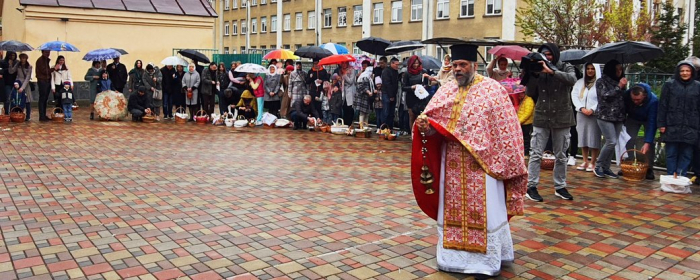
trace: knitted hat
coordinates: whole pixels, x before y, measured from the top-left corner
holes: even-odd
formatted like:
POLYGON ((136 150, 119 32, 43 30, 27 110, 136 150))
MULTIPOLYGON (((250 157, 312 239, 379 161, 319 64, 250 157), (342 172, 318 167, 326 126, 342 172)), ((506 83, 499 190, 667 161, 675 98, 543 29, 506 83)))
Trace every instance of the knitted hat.
POLYGON ((66 81, 62 84, 67 85, 69 85, 70 87, 71 83, 70 81, 66 81))

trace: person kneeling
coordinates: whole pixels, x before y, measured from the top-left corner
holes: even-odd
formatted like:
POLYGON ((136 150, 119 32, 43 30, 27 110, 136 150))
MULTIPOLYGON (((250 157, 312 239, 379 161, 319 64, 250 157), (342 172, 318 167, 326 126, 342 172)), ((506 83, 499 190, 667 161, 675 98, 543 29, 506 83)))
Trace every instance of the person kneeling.
POLYGON ((318 119, 319 115, 315 107, 311 104, 312 98, 310 95, 305 95, 303 100, 297 100, 293 106, 293 110, 291 114, 292 121, 294 122, 294 130, 301 128, 306 128, 307 122, 318 119))
POLYGON ((143 86, 138 88, 138 93, 130 95, 128 103, 128 109, 132 116, 132 121, 141 121, 143 116, 146 114, 150 114, 153 107, 152 101, 150 97, 146 93, 147 89, 143 86))

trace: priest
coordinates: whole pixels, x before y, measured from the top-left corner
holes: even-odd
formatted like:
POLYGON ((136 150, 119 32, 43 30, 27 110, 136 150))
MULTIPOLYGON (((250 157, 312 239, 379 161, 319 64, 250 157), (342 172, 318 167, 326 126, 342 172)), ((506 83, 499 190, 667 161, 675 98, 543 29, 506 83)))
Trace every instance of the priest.
POLYGON ((436 256, 439 270, 450 272, 494 276, 500 274, 502 263, 514 261, 513 244, 508 221, 513 216, 523 214, 523 198, 526 191, 527 171, 523 154, 523 138, 517 115, 505 89, 495 80, 477 74, 477 46, 462 44, 452 46, 452 68, 454 79, 441 86, 415 124, 412 151, 411 172, 414 195, 420 208, 429 216, 437 221, 438 242, 436 256))

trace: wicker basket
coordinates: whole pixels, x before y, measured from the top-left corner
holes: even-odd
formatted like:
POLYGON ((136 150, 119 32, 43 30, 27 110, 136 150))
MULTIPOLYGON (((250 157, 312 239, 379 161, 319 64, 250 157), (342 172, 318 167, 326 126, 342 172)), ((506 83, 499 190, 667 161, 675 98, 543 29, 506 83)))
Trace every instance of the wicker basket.
MULTIPOLYGON (((175 123, 183 124, 188 122, 188 117, 183 118, 181 117, 175 116, 175 123)), ((175 111, 175 113, 179 113, 186 114, 186 111, 184 107, 177 107, 175 111)))
POLYGON ((541 159, 541 169, 546 170, 553 170, 555 164, 556 158, 551 151, 544 151, 544 152, 541 159), (544 157, 547 156, 549 157, 544 157))
POLYGON ((156 121, 156 117, 152 112, 149 114, 145 114, 142 118, 142 122, 147 123, 154 123, 156 121))
POLYGON ((53 111, 51 120, 54 122, 58 123, 62 123, 64 122, 65 114, 63 113, 63 109, 61 108, 56 107, 53 111))
POLYGON ((15 107, 10 110, 10 117, 11 121, 16 123, 20 123, 24 122, 26 118, 26 114, 25 114, 23 109, 19 107, 15 107))
POLYGON ((194 117, 195 122, 198 124, 207 124, 209 121, 209 117, 206 112, 207 111, 202 110, 198 110, 200 111, 197 111, 194 117))
POLYGON ((10 121, 10 115, 4 115, 3 112, 0 112, 0 123, 9 123, 10 121))
POLYGON ((626 151, 629 156, 627 160, 623 160, 624 152, 620 159, 620 163, 621 170, 623 174, 622 178, 626 181, 633 182, 640 182, 644 180, 649 167, 647 160, 647 156, 641 153, 641 151, 632 149, 626 151), (639 159, 643 159, 640 162, 639 159), (630 153, 633 155, 629 155, 630 153))

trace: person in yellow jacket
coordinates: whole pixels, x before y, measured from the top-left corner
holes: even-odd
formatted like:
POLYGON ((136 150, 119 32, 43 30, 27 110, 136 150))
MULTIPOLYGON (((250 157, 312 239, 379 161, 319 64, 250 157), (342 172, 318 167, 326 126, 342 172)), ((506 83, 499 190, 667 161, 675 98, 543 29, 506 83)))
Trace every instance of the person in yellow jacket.
POLYGON ((534 112, 534 108, 535 104, 532 98, 526 95, 525 91, 521 91, 523 92, 518 92, 519 104, 517 111, 518 118, 520 123, 523 135, 524 141, 524 152, 527 157, 530 149, 531 135, 533 130, 534 112))

